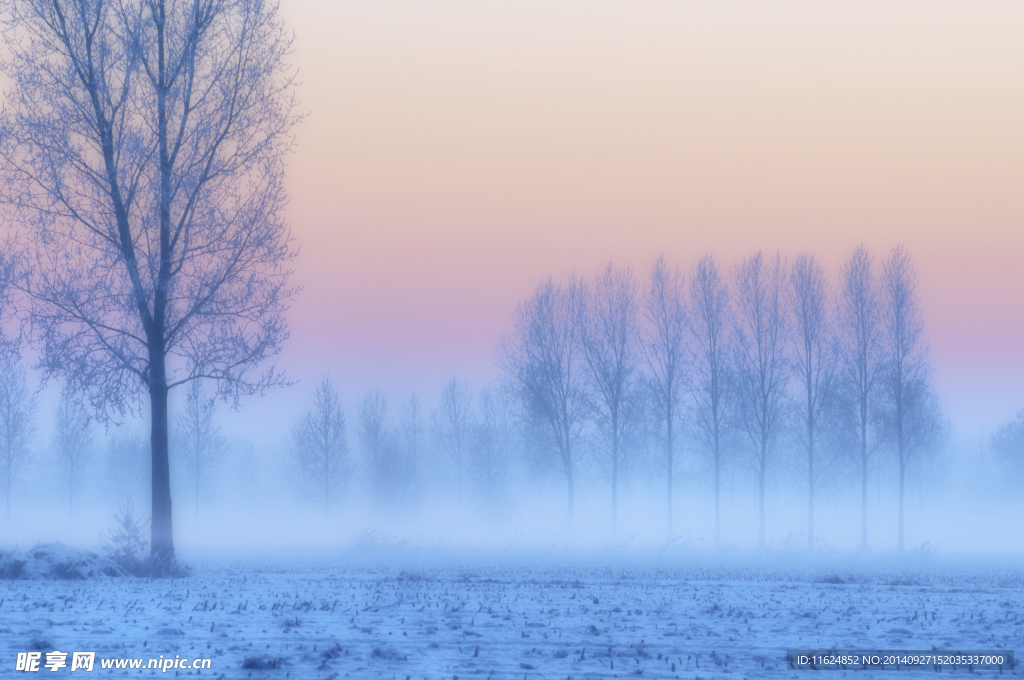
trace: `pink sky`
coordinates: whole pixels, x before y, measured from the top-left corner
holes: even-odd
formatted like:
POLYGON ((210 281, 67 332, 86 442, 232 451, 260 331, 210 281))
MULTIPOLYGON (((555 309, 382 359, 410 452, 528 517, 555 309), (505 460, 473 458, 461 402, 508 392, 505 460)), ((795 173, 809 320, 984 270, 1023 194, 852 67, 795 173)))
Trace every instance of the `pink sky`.
POLYGON ((290 161, 290 222, 302 252, 294 267, 303 292, 292 309, 292 338, 281 363, 303 384, 289 392, 294 403, 325 370, 339 383, 349 405, 369 386, 379 386, 397 397, 415 388, 429 398, 450 375, 481 384, 497 374, 494 351, 515 306, 543 277, 593 273, 610 260, 634 267, 643 278, 660 251, 687 269, 708 251, 727 265, 759 249, 817 253, 836 279, 840 262, 862 241, 880 258, 899 241, 907 245, 917 266, 938 387, 948 412, 965 429, 992 428, 1024 405, 1024 32, 1024 4, 1013 2, 694 2, 323 2, 283 0, 283 15, 295 33, 301 104, 309 113, 290 161))

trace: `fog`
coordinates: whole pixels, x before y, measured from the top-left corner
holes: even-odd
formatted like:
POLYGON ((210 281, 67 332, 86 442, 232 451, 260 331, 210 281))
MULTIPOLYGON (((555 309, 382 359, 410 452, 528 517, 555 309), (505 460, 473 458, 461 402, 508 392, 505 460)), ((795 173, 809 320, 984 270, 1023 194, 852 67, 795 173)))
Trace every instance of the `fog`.
MULTIPOLYGON (((557 469, 521 458, 512 462, 500 495, 492 497, 473 474, 460 503, 448 463, 428 447, 405 498, 380 498, 357 454, 333 498, 328 515, 297 464, 290 437, 283 435, 274 441, 228 438, 219 462, 204 476, 197 510, 180 461, 172 456, 175 540, 182 559, 230 558, 233 554, 284 557, 293 554, 347 557, 454 550, 547 552, 551 554, 598 550, 609 556, 635 550, 639 556, 714 552, 712 471, 706 457, 683 448, 676 477, 672 536, 667 535, 665 475, 648 450, 627 453, 617 524, 612 525, 610 485, 597 451, 583 457, 572 525, 566 519, 566 486, 557 469)), ((952 436, 940 450, 909 468, 906 503, 907 551, 925 554, 1018 555, 1024 550, 1024 536, 1010 528, 1024 523, 1020 484, 981 436, 952 436)), ((5 522, 3 543, 9 547, 55 540, 98 551, 118 509, 131 503, 138 516, 148 515, 148 449, 143 421, 96 429, 73 506, 69 509, 66 487, 43 445, 13 494, 10 520, 5 522), (122 457, 128 439, 131 458, 122 457)), ((782 450, 767 479, 767 548, 801 558, 807 554, 807 491, 801 450, 782 450)), ((815 509, 816 551, 856 552, 860 541, 860 492, 855 461, 838 457, 820 480, 815 509)), ((736 451, 725 468, 722 488, 721 553, 756 553, 758 518, 756 473, 736 451)), ((868 507, 869 553, 886 555, 895 551, 898 494, 894 461, 879 455, 871 461, 868 507)))

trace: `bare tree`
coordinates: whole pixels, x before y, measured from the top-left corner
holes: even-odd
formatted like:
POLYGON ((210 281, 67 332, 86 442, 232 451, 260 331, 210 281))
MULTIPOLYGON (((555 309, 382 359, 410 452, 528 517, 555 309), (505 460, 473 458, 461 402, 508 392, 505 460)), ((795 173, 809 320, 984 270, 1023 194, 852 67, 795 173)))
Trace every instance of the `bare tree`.
POLYGON ((472 417, 472 394, 469 387, 453 379, 445 384, 438 407, 432 415, 433 432, 437 446, 454 469, 457 485, 457 497, 461 504, 463 493, 463 475, 470 449, 473 426, 472 417))
POLYGON ((769 460, 783 411, 783 403, 789 371, 786 354, 785 266, 779 254, 766 259, 760 252, 740 263, 735 272, 738 311, 736 330, 737 381, 741 422, 751 441, 755 467, 758 478, 758 498, 759 520, 758 547, 765 547, 765 483, 769 460))
POLYGON ((990 440, 990 445, 1005 473, 1005 478, 1015 484, 1024 478, 1024 408, 1008 422, 993 433, 990 440))
POLYGON ((233 470, 236 481, 238 493, 247 504, 252 505, 264 496, 260 488, 262 465, 260 453, 251 439, 244 439, 237 442, 231 447, 234 451, 233 470))
POLYGON ((729 363, 731 351, 730 336, 734 322, 730 305, 728 288, 722 280, 713 257, 709 255, 700 260, 691 277, 689 327, 693 340, 692 391, 695 409, 695 421, 702 440, 711 454, 714 472, 714 543, 717 550, 720 546, 720 492, 730 379, 729 363))
POLYGON ((814 549, 815 452, 816 434, 823 411, 833 389, 837 362, 837 346, 834 336, 829 306, 830 292, 827 278, 813 255, 801 255, 795 260, 790 275, 790 287, 793 312, 792 336, 798 365, 796 374, 801 386, 803 404, 797 411, 802 422, 808 469, 808 549, 814 549))
POLYGON ((359 422, 360 426, 359 435, 361 444, 364 452, 371 464, 379 457, 387 434, 387 414, 388 406, 386 398, 380 392, 372 391, 365 395, 360 405, 359 422))
POLYGON ((642 346, 649 373, 649 382, 655 401, 658 417, 664 428, 663 452, 667 483, 667 528, 669 541, 673 534, 673 490, 676 450, 675 446, 681 414, 681 398, 686 366, 687 334, 687 319, 684 298, 684 277, 676 267, 670 267, 662 254, 652 268, 650 286, 645 299, 646 331, 642 346))
POLYGON ((635 279, 630 269, 619 270, 610 263, 584 291, 580 335, 585 362, 588 367, 592 408, 598 428, 606 442, 611 478, 613 531, 617 523, 619 478, 629 430, 635 430, 639 416, 640 356, 638 315, 639 301, 635 279))
POLYGON ((360 438, 364 453, 367 459, 370 481, 375 491, 377 501, 389 509, 395 509, 407 498, 411 484, 411 464, 407 449, 403 447, 399 437, 390 424, 388 418, 388 404, 384 396, 378 392, 370 392, 365 395, 360 407, 360 438))
POLYGON ((85 393, 102 418, 136 408, 145 393, 150 401, 152 473, 151 554, 166 561, 174 557, 168 448, 168 389, 199 378, 214 379, 222 395, 256 394, 283 381, 276 369, 254 374, 254 368, 276 354, 288 333, 283 315, 289 297, 287 261, 294 255, 282 216, 285 204, 284 157, 292 145, 294 77, 285 62, 292 45, 274 3, 260 0, 197 0, 188 3, 157 0, 4 0, 5 74, 9 82, 0 145, 4 197, 26 230, 29 275, 23 286, 30 299, 33 327, 41 346, 40 367, 85 393))
POLYGON ((198 519, 200 499, 204 488, 209 486, 211 473, 221 464, 225 453, 226 443, 215 420, 215 411, 216 401, 214 397, 206 398, 199 381, 192 381, 187 386, 185 403, 175 422, 175 443, 180 451, 180 459, 185 477, 192 493, 195 519, 198 519))
POLYGON ((497 503, 506 495, 515 441, 515 419, 514 392, 508 384, 502 384, 492 388, 483 388, 478 399, 480 416, 476 422, 473 452, 473 469, 479 478, 487 498, 493 503, 497 503))
POLYGON ((143 432, 131 426, 122 424, 117 426, 107 443, 104 465, 107 490, 116 501, 119 508, 127 508, 133 505, 135 498, 144 495, 149 474, 149 447, 143 432))
POLYGON ((846 383, 851 391, 856 415, 861 473, 861 550, 868 550, 867 515, 868 464, 869 460, 868 429, 872 411, 879 359, 880 345, 879 306, 877 284, 874 277, 872 260, 865 247, 860 245, 843 266, 841 272, 842 286, 837 307, 837 312, 842 364, 846 383))
POLYGON ((35 432, 34 420, 37 403, 37 396, 29 390, 25 369, 10 355, 0 355, 0 481, 4 491, 7 521, 11 520, 11 502, 13 490, 22 470, 31 457, 30 445, 35 432))
POLYGON ((583 286, 573 278, 566 287, 557 286, 550 279, 540 285, 532 297, 518 306, 514 313, 514 332, 503 340, 501 351, 505 368, 530 418, 537 423, 544 442, 555 456, 567 483, 567 517, 570 527, 573 521, 576 466, 580 456, 578 444, 587 416, 587 404, 579 337, 578 318, 583 286))
POLYGON ((91 458, 93 441, 90 418, 81 396, 65 385, 62 390, 54 415, 54 425, 52 441, 55 462, 60 470, 67 493, 69 517, 74 507, 75 492, 82 481, 82 476, 91 458))
POLYGON ((403 409, 401 427, 409 457, 410 471, 413 478, 418 478, 422 455, 424 431, 422 408, 418 397, 414 391, 407 401, 403 409))
POLYGON ((300 466, 306 475, 318 488, 323 500, 325 516, 329 517, 331 497, 341 482, 348 454, 347 429, 344 413, 337 393, 329 377, 325 376, 316 390, 313 409, 306 413, 293 432, 295 453, 300 466))
POLYGON ((882 347, 883 359, 881 421, 884 436, 895 445, 899 469, 898 550, 904 550, 904 512, 905 476, 908 463, 936 442, 944 426, 936 397, 930 383, 930 365, 927 359, 927 347, 923 340, 923 317, 917 292, 918 278, 905 247, 898 245, 883 264, 881 282, 881 307, 884 332, 882 347))

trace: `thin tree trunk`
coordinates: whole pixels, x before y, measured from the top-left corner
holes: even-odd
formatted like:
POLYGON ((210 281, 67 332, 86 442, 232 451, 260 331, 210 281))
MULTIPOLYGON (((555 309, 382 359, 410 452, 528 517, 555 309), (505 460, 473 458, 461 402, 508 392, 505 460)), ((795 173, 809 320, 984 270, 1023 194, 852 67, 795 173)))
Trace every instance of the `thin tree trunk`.
POLYGON ((905 471, 905 463, 901 452, 899 483, 898 525, 898 541, 897 550, 901 552, 904 550, 904 493, 905 471))
POLYGON ((667 520, 668 540, 671 541, 673 533, 673 465, 674 459, 672 417, 669 412, 667 427, 667 520))
POLYGON ((574 478, 571 466, 566 466, 567 486, 567 522, 570 529, 572 529, 574 517, 574 478))
POLYGON ((813 426, 810 425, 808 434, 809 438, 808 461, 809 491, 808 522, 808 550, 814 550, 814 451, 813 426))
POLYGON ((717 435, 714 444, 715 448, 714 455, 715 460, 714 481, 715 526, 715 535, 714 544, 717 551, 720 547, 720 470, 721 466, 720 453, 720 447, 717 435))
MULTIPOLYGON (((12 466, 13 454, 12 448, 8 442, 7 449, 7 457, 5 461, 5 475, 4 479, 5 493, 6 519, 9 525, 11 519, 11 504, 12 482, 13 464, 12 466)), ((10 431, 8 426, 8 432, 10 431)))
POLYGON ((617 441, 613 441, 612 464, 612 529, 614 534, 617 524, 617 489, 618 467, 618 450, 617 441))
POLYGON ((808 550, 814 550, 814 435, 813 404, 811 388, 811 378, 810 371, 808 371, 807 378, 808 389, 807 392, 807 426, 808 448, 808 489, 809 493, 808 500, 808 550))
POLYGON ((862 419, 862 425, 861 427, 862 433, 861 441, 862 465, 862 534, 861 549, 866 551, 868 547, 867 516, 867 509, 868 501, 867 497, 868 479, 867 453, 866 432, 866 424, 862 419))
POLYGON ((765 549, 765 456, 765 452, 762 446, 762 454, 759 469, 759 532, 758 545, 759 549, 765 549))

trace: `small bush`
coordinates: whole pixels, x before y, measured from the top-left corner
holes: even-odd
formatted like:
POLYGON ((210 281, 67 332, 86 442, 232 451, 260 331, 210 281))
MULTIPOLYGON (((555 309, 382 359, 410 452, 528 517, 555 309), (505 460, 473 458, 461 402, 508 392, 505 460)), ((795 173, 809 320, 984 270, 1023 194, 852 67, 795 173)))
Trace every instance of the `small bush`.
POLYGON ((104 538, 103 545, 107 557, 134 575, 138 575, 142 567, 148 544, 144 538, 146 521, 134 516, 132 504, 130 500, 123 508, 119 506, 118 512, 114 514, 115 526, 109 530, 104 538))
POLYGON ((173 578, 189 576, 189 568, 175 560, 149 555, 149 545, 145 538, 148 520, 134 515, 131 502, 114 514, 115 526, 106 533, 103 542, 103 547, 108 558, 134 576, 156 578, 173 578))

